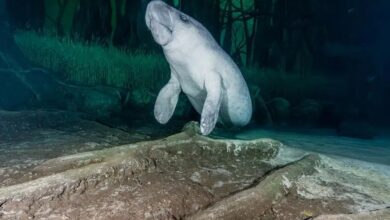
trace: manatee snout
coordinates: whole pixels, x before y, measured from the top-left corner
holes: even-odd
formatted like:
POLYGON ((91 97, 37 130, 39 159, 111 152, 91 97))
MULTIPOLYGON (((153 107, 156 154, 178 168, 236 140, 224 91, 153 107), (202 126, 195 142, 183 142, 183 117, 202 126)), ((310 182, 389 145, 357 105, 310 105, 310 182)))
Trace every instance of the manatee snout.
POLYGON ((149 27, 151 20, 154 20, 170 28, 172 28, 172 24, 170 15, 171 11, 171 7, 163 2, 158 0, 154 0, 149 3, 147 7, 146 16, 146 22, 149 27))
POLYGON ((146 13, 145 17, 145 21, 147 26, 152 33, 153 37, 157 43, 163 46, 167 44, 173 40, 172 31, 173 33, 173 22, 171 14, 172 10, 170 6, 159 0, 154 0, 148 4, 146 13))

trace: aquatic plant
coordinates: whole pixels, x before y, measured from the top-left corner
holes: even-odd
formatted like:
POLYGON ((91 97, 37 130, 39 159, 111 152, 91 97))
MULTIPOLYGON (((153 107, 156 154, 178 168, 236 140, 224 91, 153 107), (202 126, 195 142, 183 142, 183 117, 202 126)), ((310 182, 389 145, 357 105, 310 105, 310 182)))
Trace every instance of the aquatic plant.
POLYGON ((40 33, 29 31, 23 31, 15 35, 15 40, 26 56, 35 64, 47 69, 56 74, 63 80, 76 84, 91 86, 102 85, 120 88, 135 89, 146 89, 154 93, 168 80, 169 74, 169 68, 163 56, 154 53, 141 51, 131 52, 115 48, 109 46, 105 47, 96 42, 80 42, 68 37, 59 37, 55 35, 46 33, 40 33))

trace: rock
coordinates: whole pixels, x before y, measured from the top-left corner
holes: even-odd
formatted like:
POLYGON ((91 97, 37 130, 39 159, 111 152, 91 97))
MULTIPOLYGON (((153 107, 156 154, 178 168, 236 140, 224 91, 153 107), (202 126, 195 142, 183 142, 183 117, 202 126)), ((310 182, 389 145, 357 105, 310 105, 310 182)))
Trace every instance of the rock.
POLYGON ((199 122, 191 121, 184 125, 184 126, 182 130, 183 131, 190 135, 190 136, 199 135, 201 134, 200 129, 199 122))
POLYGON ((283 98, 279 97, 272 99, 267 105, 272 117, 273 121, 278 124, 285 124, 288 120, 290 116, 290 102, 287 100, 283 98))
POLYGON ((118 114, 121 110, 121 99, 116 90, 108 88, 79 88, 80 93, 75 92, 71 91, 69 92, 80 96, 75 99, 80 103, 76 103, 78 111, 90 114, 96 116, 96 118, 102 118, 109 117, 113 114, 118 114))
POLYGON ((356 138, 367 139, 373 139, 375 136, 375 131, 374 127, 367 122, 354 120, 349 120, 341 123, 338 127, 337 131, 340 136, 344 136, 356 138))
POLYGON ((321 215, 313 219, 316 220, 371 220, 369 219, 376 220, 381 220, 390 219, 390 208, 385 208, 387 209, 378 210, 367 212, 362 212, 354 214, 348 214, 328 215, 321 215))
POLYGON ((46 161, 34 168, 33 173, 36 180, 11 186, 0 188, 0 214, 3 219, 21 218, 32 216, 39 218, 59 218, 63 217, 89 219, 94 216, 98 216, 104 219, 112 218, 119 219, 180 219, 205 208, 219 199, 227 196, 233 192, 246 188, 257 178, 265 175, 274 167, 264 162, 277 156, 281 143, 266 139, 252 141, 216 140, 197 135, 192 136, 184 132, 160 140, 121 146, 100 151, 93 151, 46 161))
POLYGON ((293 187, 293 183, 296 182, 301 175, 311 175, 316 172, 314 168, 315 164, 319 161, 319 158, 315 156, 307 156, 307 157, 297 162, 291 164, 283 168, 278 170, 267 177, 253 188, 245 190, 229 197, 194 215, 189 217, 190 220, 200 220, 219 219, 223 220, 248 219, 257 219, 260 215, 265 219, 268 214, 266 214, 267 210, 274 204, 280 203, 278 200, 283 199, 283 195, 287 195, 293 187))
POLYGON ((293 108, 292 114, 297 123, 305 125, 314 125, 318 123, 322 112, 322 106, 318 101, 311 99, 306 99, 301 102, 297 107, 293 108))
POLYGON ((98 150, 149 139, 135 132, 125 132, 120 130, 105 126, 92 120, 83 114, 59 111, 41 111, 0 111, 0 188, 6 185, 10 185, 37 178, 37 176, 30 173, 34 167, 46 160, 65 155, 70 155, 87 151, 98 150))
POLYGON ((307 219, 315 216, 352 213, 357 214, 357 210, 369 210, 382 209, 390 203, 390 176, 387 169, 364 164, 358 161, 354 162, 340 157, 332 158, 322 155, 308 155, 287 147, 280 142, 269 139, 244 140, 213 139, 196 134, 198 126, 196 123, 188 123, 183 132, 158 140, 124 145, 112 148, 69 155, 41 162, 25 174, 33 176, 26 182, 19 182, 0 188, 0 215, 2 219, 39 218, 53 218, 90 219, 96 216, 105 219, 264 219, 307 219))
POLYGON ((153 94, 145 88, 137 88, 139 89, 134 89, 131 91, 130 92, 130 96, 128 101, 126 102, 130 102, 131 105, 135 105, 136 107, 141 109, 144 108, 144 109, 149 106, 152 106, 154 103, 155 98, 156 100, 156 95, 153 94))

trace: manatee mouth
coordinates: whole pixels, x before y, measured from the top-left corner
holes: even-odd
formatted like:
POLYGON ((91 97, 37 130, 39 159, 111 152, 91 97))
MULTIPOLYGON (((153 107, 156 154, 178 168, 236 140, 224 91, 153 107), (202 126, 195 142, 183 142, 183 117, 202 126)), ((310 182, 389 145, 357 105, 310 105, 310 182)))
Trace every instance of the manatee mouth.
POLYGON ((151 17, 149 25, 149 27, 152 27, 152 22, 155 22, 159 24, 157 25, 160 25, 166 29, 171 33, 173 32, 173 28, 172 25, 168 25, 164 23, 159 21, 160 20, 155 19, 152 17, 151 17))
POLYGON ((172 41, 173 37, 173 31, 171 27, 155 19, 151 19, 150 28, 150 30, 156 42, 158 42, 162 47, 166 46, 172 41))

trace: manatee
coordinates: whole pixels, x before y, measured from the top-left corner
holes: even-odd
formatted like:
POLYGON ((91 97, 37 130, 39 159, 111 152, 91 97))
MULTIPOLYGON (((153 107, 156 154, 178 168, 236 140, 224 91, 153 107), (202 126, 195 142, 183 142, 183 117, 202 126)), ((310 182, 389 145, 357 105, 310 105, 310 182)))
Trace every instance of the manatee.
POLYGON ((200 126, 200 130, 203 135, 209 135, 215 127, 217 121, 223 125, 241 127, 247 125, 251 119, 252 111, 252 103, 247 85, 238 67, 231 58, 218 44, 206 28, 193 18, 172 7, 160 0, 154 0, 148 4, 145 18, 146 24, 154 39, 162 48, 166 59, 169 64, 171 72, 169 81, 161 90, 158 94, 154 109, 154 116, 159 123, 165 124, 169 121, 173 114, 181 91, 185 94, 197 112, 201 115, 200 126))

